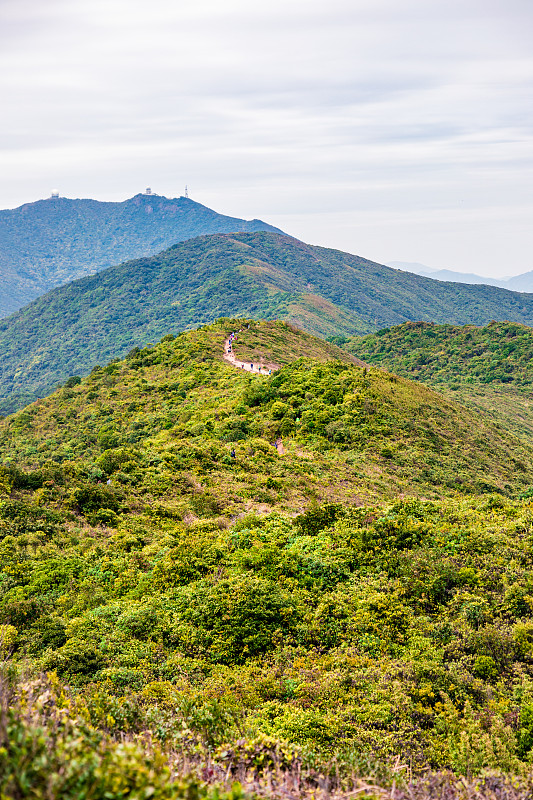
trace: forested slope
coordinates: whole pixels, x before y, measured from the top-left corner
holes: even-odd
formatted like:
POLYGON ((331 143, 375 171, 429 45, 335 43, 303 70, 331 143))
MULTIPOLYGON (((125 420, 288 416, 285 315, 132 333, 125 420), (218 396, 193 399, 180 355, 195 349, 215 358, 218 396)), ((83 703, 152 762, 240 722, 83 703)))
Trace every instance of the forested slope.
POLYGON ((0 210, 0 316, 6 316, 52 288, 127 260, 157 253, 179 241, 210 233, 277 229, 259 220, 248 221, 223 215, 185 197, 171 199, 153 194, 139 194, 123 202, 104 202, 88 199, 51 198, 27 204, 13 210, 0 210))
POLYGON ((311 246, 277 233, 261 232, 244 234, 207 236, 183 242, 154 257, 129 262, 56 289, 0 323, 0 395, 4 414, 47 392, 73 374, 87 374, 94 365, 126 354, 130 348, 158 340, 169 331, 174 333, 210 322, 222 315, 285 319, 318 336, 352 335, 411 319, 480 323, 503 316, 522 322, 533 322, 533 296, 513 293, 495 287, 448 284, 401 272, 346 253, 311 246))
POLYGON ((370 363, 382 366, 398 374, 438 387, 440 391, 492 416, 495 421, 516 434, 533 440, 533 328, 510 322, 492 322, 485 327, 442 325, 423 323, 409 323, 381 331, 366 337, 356 337, 344 345, 347 349, 370 363))

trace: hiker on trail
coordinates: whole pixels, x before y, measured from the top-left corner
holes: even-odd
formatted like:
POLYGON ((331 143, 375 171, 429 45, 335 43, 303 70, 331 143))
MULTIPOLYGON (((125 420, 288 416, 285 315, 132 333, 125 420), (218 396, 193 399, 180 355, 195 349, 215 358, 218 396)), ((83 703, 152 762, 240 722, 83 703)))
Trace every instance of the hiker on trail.
POLYGON ((234 447, 231 451, 230 456, 231 454, 231 458, 235 459, 236 457, 236 453, 234 447))
POLYGON ((254 366, 252 362, 250 365, 251 371, 253 371, 254 366))

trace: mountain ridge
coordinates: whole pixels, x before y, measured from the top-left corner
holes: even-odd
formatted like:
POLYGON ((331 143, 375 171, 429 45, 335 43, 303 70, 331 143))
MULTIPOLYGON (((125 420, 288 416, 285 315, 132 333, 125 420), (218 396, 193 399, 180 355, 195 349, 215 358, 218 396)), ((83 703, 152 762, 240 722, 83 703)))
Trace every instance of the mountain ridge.
POLYGON ((513 291, 526 292, 528 293, 533 292, 533 270, 507 278, 493 278, 472 273, 467 273, 459 272, 447 269, 434 269, 418 262, 391 261, 386 263, 393 268, 431 278, 439 281, 489 285, 496 286, 513 291))
POLYGON ((0 795, 20 800, 22 788, 52 800, 86 797, 221 800, 364 798, 427 800, 477 798, 519 800, 530 796, 533 745, 532 444, 519 441, 485 419, 421 384, 357 363, 333 346, 280 322, 227 318, 148 346, 96 369, 0 423, 0 653, 4 665, 0 690, 0 795), (236 359, 268 357, 281 367, 270 375, 250 374, 223 359, 224 343, 237 330, 236 359))
POLYGON ((155 254, 180 241, 200 235, 221 232, 251 231, 262 229, 276 231, 280 230, 259 220, 245 220, 220 214, 186 197, 168 198, 155 194, 138 194, 124 201, 104 201, 55 197, 24 204, 17 209, 0 210, 0 274, 3 286, 0 295, 0 316, 6 316, 51 289, 125 261, 155 254))
POLYGON ((130 348, 158 340, 163 336, 209 323, 221 316, 283 319, 321 338, 362 334, 398 323, 420 319, 447 322, 481 324, 501 316, 525 323, 533 324, 533 297, 492 287, 447 284, 396 270, 348 253, 309 245, 284 234, 261 231, 248 233, 206 235, 182 242, 155 256, 133 260, 55 289, 0 323, 0 345, 4 358, 0 365, 1 409, 5 414, 47 392, 73 374, 87 374, 94 365, 125 355, 130 348))

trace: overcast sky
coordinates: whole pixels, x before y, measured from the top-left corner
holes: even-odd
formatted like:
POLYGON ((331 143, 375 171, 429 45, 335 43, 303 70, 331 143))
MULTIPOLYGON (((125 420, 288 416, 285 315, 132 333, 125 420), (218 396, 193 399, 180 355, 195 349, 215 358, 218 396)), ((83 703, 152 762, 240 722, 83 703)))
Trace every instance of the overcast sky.
POLYGON ((418 261, 433 267, 501 276, 533 270, 533 171, 532 166, 533 2, 525 0, 267 0, 29 0, 0 0, 0 175, 0 208, 10 208, 48 196, 54 188, 65 196, 121 201, 151 186, 154 193, 178 197, 187 183, 191 198, 229 215, 261 218, 310 243, 343 249, 378 261, 418 261))

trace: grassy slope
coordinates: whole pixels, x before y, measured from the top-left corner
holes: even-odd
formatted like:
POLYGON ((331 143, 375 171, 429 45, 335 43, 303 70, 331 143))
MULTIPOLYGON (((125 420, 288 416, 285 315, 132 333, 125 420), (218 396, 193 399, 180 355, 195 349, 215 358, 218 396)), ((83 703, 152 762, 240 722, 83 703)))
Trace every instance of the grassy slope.
POLYGON ((515 435, 531 440, 533 436, 533 329, 527 326, 506 322, 493 322, 484 327, 441 325, 410 323, 366 337, 353 339, 346 346, 348 350, 373 364, 380 365, 398 374, 436 386, 447 398, 452 398, 481 411, 515 435))
POLYGON ((288 364, 300 358, 307 358, 321 362, 331 360, 336 360, 347 363, 354 363, 364 367, 364 363, 334 344, 315 337, 291 325, 281 324, 277 321, 262 321, 251 323, 239 333, 234 341, 233 350, 238 360, 260 363, 273 367, 288 364))
MULTIPOLYGON (((33 469, 51 459, 57 462, 74 458, 97 459, 107 442, 159 452, 158 458, 169 459, 159 495, 184 503, 183 486, 173 480, 174 460, 198 467, 197 460, 207 459, 210 471, 205 488, 208 493, 216 490, 232 515, 244 506, 251 509, 255 503, 298 509, 316 495, 329 499, 388 496, 407 491, 438 497, 444 486, 475 491, 491 486, 505 492, 519 491, 533 483, 532 451, 420 385, 381 372, 339 362, 323 365, 298 360, 267 379, 242 373, 222 361, 223 340, 229 323, 220 323, 212 328, 191 333, 131 355, 129 359, 96 369, 79 385, 64 389, 5 420, 0 429, 0 446, 5 456, 33 469), (248 438, 272 442, 281 435, 289 454, 278 464, 282 476, 294 475, 281 494, 265 490, 266 474, 258 467, 252 476, 223 461, 235 441, 244 464, 248 464, 248 438)), ((320 361, 331 357, 333 347, 279 324, 253 325, 237 338, 236 356, 268 354, 275 363, 294 360, 300 346, 320 361)), ((268 471, 272 453, 268 445, 256 444, 250 453, 268 471)))
MULTIPOLYGON (((75 769, 85 769, 96 737, 85 725, 116 737, 148 730, 160 746, 213 765, 213 775, 270 763, 274 772, 286 769, 293 757, 282 740, 304 748, 299 758, 323 771, 326 760, 335 755, 334 778, 366 769, 392 779, 384 764, 410 764, 414 771, 448 766, 468 776, 490 767, 509 773, 527 772, 533 751, 532 507, 486 490, 519 491, 532 482, 531 450, 427 388, 377 370, 329 359, 332 349, 281 324, 251 325, 237 339, 236 354, 266 352, 279 364, 298 356, 297 341, 316 358, 293 360, 268 379, 243 373, 222 361, 223 339, 244 321, 226 320, 134 353, 0 423, 0 587, 1 641, 10 643, 12 663, 26 671, 53 670, 76 691, 69 707, 63 694, 57 702, 85 719, 78 732, 75 769), (280 435, 288 452, 281 456, 270 443, 280 435)), ((132 748, 127 769, 117 755, 109 767, 118 780, 155 780, 145 766, 137 769, 132 748)), ((47 759, 33 758, 30 744, 27 766, 22 745, 10 752, 11 764, 38 771, 47 759)), ((57 736, 58 724, 51 718, 50 735, 57 736)))
POLYGON ((2 275, 2 292, 0 296, 0 316, 5 316, 52 288, 127 260, 156 253, 180 241, 200 235, 220 232, 278 230, 258 220, 247 221, 222 215, 187 198, 169 199, 161 196, 140 194, 123 202, 107 202, 62 198, 26 204, 17 209, 0 211, 0 271, 2 275))
POLYGON ((126 354, 132 347, 156 340, 169 331, 176 332, 212 321, 221 315, 284 318, 317 335, 364 333, 380 326, 415 318, 479 323, 503 315, 522 321, 533 322, 533 298, 490 287, 446 284, 388 268, 345 253, 310 246, 289 237, 264 232, 258 233, 201 237, 178 245, 155 257, 129 262, 53 291, 0 324, 0 346, 3 356, 0 366, 0 398, 4 414, 45 393, 72 374, 86 374, 92 366, 126 354))

